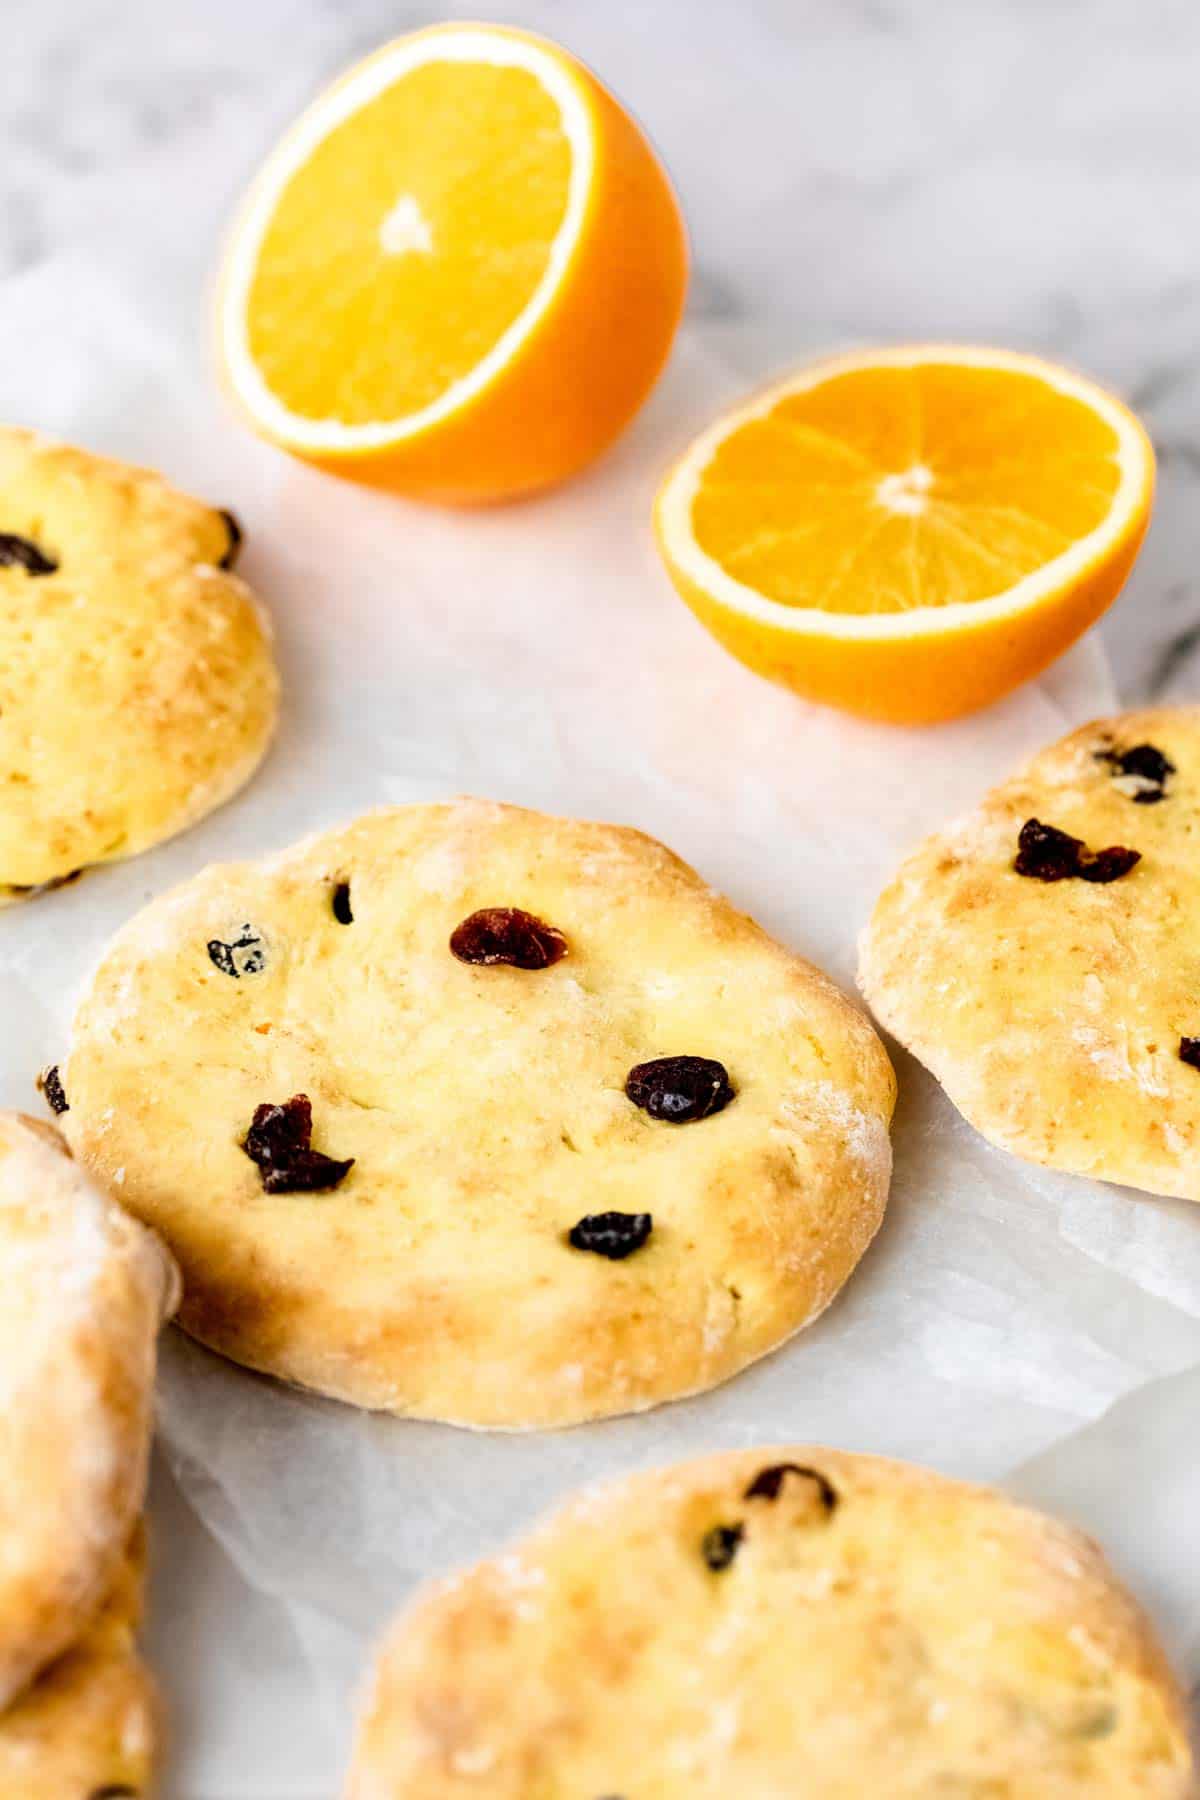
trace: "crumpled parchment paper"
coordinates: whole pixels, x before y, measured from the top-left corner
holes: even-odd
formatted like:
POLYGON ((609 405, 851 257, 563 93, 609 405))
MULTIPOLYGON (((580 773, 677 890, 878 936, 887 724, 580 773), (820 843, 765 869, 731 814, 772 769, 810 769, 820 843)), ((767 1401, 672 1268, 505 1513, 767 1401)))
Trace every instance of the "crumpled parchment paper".
MULTIPOLYGON (((686 332, 660 390, 615 454, 560 494, 502 510, 469 514, 424 510, 311 473, 258 445, 221 410, 194 345, 90 262, 50 263, 0 295, 4 416, 153 466, 241 515, 249 537, 241 568, 275 616, 286 686, 282 730, 267 765, 243 797, 178 841, 0 918, 0 1099, 29 1107, 35 1070, 63 1052, 75 993, 113 930, 149 897, 214 859, 260 854, 373 805, 469 792, 635 824, 663 838, 768 927, 852 987, 855 937, 899 853, 1038 746, 1114 704, 1107 668, 1094 640, 990 713, 931 731, 873 728, 809 707, 745 672, 712 643, 671 592, 651 546, 648 507, 663 465, 746 381, 712 345, 686 332)), ((172 1332, 164 1341, 153 1513, 156 1567, 148 1641, 174 1713, 170 1800, 329 1800, 344 1766, 352 1696, 373 1638, 416 1581, 492 1550, 582 1481, 724 1445, 806 1438, 925 1461, 953 1474, 999 1480, 1090 1525, 1152 1606, 1188 1678, 1200 1673, 1200 1212, 1028 1167, 984 1145, 912 1060, 900 1053, 894 1196, 881 1235, 842 1297, 817 1325, 720 1391, 645 1415, 547 1435, 488 1435, 359 1414, 239 1371, 172 1332)))

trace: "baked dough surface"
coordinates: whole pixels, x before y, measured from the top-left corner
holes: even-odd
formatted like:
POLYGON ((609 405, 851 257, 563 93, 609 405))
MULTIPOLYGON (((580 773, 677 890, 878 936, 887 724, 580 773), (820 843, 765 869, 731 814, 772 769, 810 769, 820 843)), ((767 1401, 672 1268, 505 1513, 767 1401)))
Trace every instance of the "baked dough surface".
POLYGON ((1180 1058, 1181 1039, 1200 1036, 1200 709, 1173 707, 1130 713, 1087 725, 1042 751, 970 813, 927 839, 907 859, 878 902, 861 944, 860 985, 877 1019, 930 1069, 968 1120, 993 1143, 1041 1164, 1166 1195, 1200 1199, 1200 1070, 1180 1058), (1014 869, 1021 829, 1032 818, 1067 833, 1095 852, 1122 846, 1141 858, 1117 879, 1037 879, 1014 869), (1159 767, 1149 750, 1172 765, 1159 781, 1143 772, 1159 767))
POLYGON ((268 622, 246 585, 224 567, 238 547, 226 515, 173 489, 158 476, 16 429, 0 428, 0 906, 101 862, 134 854, 186 828, 222 803, 247 781, 265 752, 277 716, 278 688, 268 622))
POLYGON ((953 1800, 1182 1800, 1195 1794, 1183 1701, 1146 1621, 1085 1536, 994 1493, 903 1464, 802 1445, 723 1453, 586 1492, 516 1548, 428 1591, 396 1624, 378 1658, 359 1729, 346 1800, 689 1800, 733 1796, 740 1800, 864 1800, 865 1795, 953 1800))
POLYGON ((14 1113, 0 1113, 0 1520, 0 1708, 4 1707, 49 1661, 78 1639, 111 1588, 142 1504, 151 1431, 156 1344, 160 1323, 178 1301, 178 1278, 172 1261, 154 1236, 98 1192, 52 1128, 14 1113))
POLYGON ((258 864, 211 868, 136 916, 110 947, 76 1018, 63 1126, 94 1175, 165 1236, 184 1269, 184 1328, 240 1362, 365 1406, 476 1425, 545 1427, 638 1408, 714 1385, 780 1343, 826 1307, 866 1249, 886 1206, 894 1080, 885 1053, 867 1021, 816 969, 769 938, 660 844, 630 829, 564 820, 484 801, 379 811, 258 864), (313 1150, 354 1167, 328 1192, 270 1192, 243 1145, 259 1108, 304 1095, 311 1104, 313 1150), (675 1055, 719 1060, 736 1091, 723 1109, 678 1125, 652 1116, 624 1092, 631 1069, 675 1055), (522 908, 565 937, 566 954, 542 968, 464 963, 450 949, 451 934, 478 909, 522 908), (614 1212, 653 1220, 648 1240, 622 1259, 573 1247, 567 1236, 581 1220, 614 1212))
POLYGON ((75 1646, 60 1657, 0 1715, 0 1800, 152 1800, 161 1732, 161 1710, 156 1688, 135 1647, 141 1615, 144 1556, 140 1528, 119 1567, 115 1584, 101 1610, 75 1646))

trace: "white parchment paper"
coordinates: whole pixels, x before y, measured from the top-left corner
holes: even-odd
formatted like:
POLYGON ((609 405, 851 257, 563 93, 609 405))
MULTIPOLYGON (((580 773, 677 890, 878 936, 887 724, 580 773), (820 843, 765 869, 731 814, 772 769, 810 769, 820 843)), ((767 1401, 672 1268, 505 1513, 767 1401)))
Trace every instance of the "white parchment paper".
MULTIPOLYGON (((503 511, 463 514, 424 510, 336 483, 259 447, 225 413, 171 324, 81 259, 9 285, 0 304, 5 416, 153 465, 241 515, 249 536, 241 568, 274 612, 286 684, 283 727, 267 766, 243 797, 179 841, 0 918, 0 1100, 30 1106, 34 1071, 63 1051, 75 993, 112 931, 149 897, 215 858, 262 853, 375 804, 475 792, 554 810, 631 822, 663 838, 776 933, 852 987, 855 937, 899 853, 1036 747, 1114 702, 1096 643, 1079 647, 1046 679, 978 718, 922 733, 860 725, 808 707, 743 671, 712 643, 676 600, 656 562, 647 517, 663 464, 760 366, 733 373, 726 349, 685 334, 663 386, 615 455, 564 492, 503 511)), ((883 1232, 840 1301, 806 1334, 719 1392, 635 1418, 545 1435, 485 1435, 362 1415, 233 1369, 172 1332, 163 1347, 150 1650, 168 1688, 174 1719, 171 1800, 329 1800, 344 1762, 353 1690, 373 1636, 417 1580, 493 1549, 581 1481, 711 1448, 801 1438, 908 1457, 966 1476, 1000 1479, 1094 1528, 1150 1603, 1189 1679, 1200 1673, 1200 1212, 1029 1168, 983 1144, 912 1061, 900 1053, 894 1197, 883 1232)))

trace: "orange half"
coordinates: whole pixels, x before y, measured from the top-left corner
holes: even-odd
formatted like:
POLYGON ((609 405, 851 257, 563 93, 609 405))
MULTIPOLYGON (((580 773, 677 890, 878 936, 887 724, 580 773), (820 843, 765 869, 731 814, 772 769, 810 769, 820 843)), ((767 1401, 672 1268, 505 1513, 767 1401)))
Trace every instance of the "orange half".
POLYGON ((638 409, 666 358, 682 310, 688 265, 682 220, 669 180, 637 125, 584 67, 548 41, 503 28, 456 24, 423 30, 386 46, 344 76, 302 116, 266 162, 235 225, 219 289, 218 348, 228 386, 255 428, 284 449, 350 477, 430 498, 469 501, 501 499, 558 481, 599 454, 638 409))
POLYGON ((1133 413, 1093 383, 1031 356, 967 347, 920 346, 858 352, 818 364, 771 388, 703 433, 668 476, 655 503, 656 532, 668 572, 683 598, 726 648, 751 667, 804 695, 868 717, 911 723, 947 719, 993 701, 1047 666, 1111 605, 1130 570, 1150 518, 1154 481, 1153 448, 1133 413))

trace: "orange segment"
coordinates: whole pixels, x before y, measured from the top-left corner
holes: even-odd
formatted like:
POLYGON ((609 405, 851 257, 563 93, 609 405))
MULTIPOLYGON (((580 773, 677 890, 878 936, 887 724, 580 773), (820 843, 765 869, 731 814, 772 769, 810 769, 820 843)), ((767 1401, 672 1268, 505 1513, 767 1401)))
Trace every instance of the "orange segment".
POLYGON ((585 69, 551 43, 503 28, 450 26, 397 40, 345 76, 304 115, 264 166, 236 227, 222 280, 218 326, 223 367, 235 397, 259 430, 286 449, 360 479, 435 498, 499 499, 560 479, 598 454, 637 409, 666 357, 682 306, 687 273, 684 233, 670 184, 639 129, 585 69))
POLYGON ((1052 393, 1035 376, 932 363, 911 369, 858 369, 784 399, 721 443, 703 476, 692 507, 692 528, 699 548, 758 592, 784 604, 854 612, 891 612, 903 607, 971 602, 1011 587, 1103 522, 1120 481, 1116 430, 1078 401, 1052 393))
POLYGON ((1046 666, 1115 599, 1146 529, 1153 490, 1153 452, 1135 418, 1101 389, 1029 356, 952 347, 920 347, 847 356, 804 372, 711 427, 668 476, 655 507, 659 544, 675 586, 717 637, 746 663, 809 696, 873 717, 913 722, 949 717, 989 702, 1046 666))
POLYGON ((484 64, 434 63, 417 68, 329 132, 286 189, 263 239, 247 303, 251 354, 282 404, 310 419, 332 417, 351 425, 402 417, 429 405, 472 370, 527 307, 546 271, 552 245, 565 219, 572 160, 553 99, 530 70, 484 64), (390 356, 370 354, 396 319, 405 321, 390 356), (326 228, 324 220, 332 196, 351 197, 326 228), (361 346, 367 354, 342 358, 344 343, 361 346))

